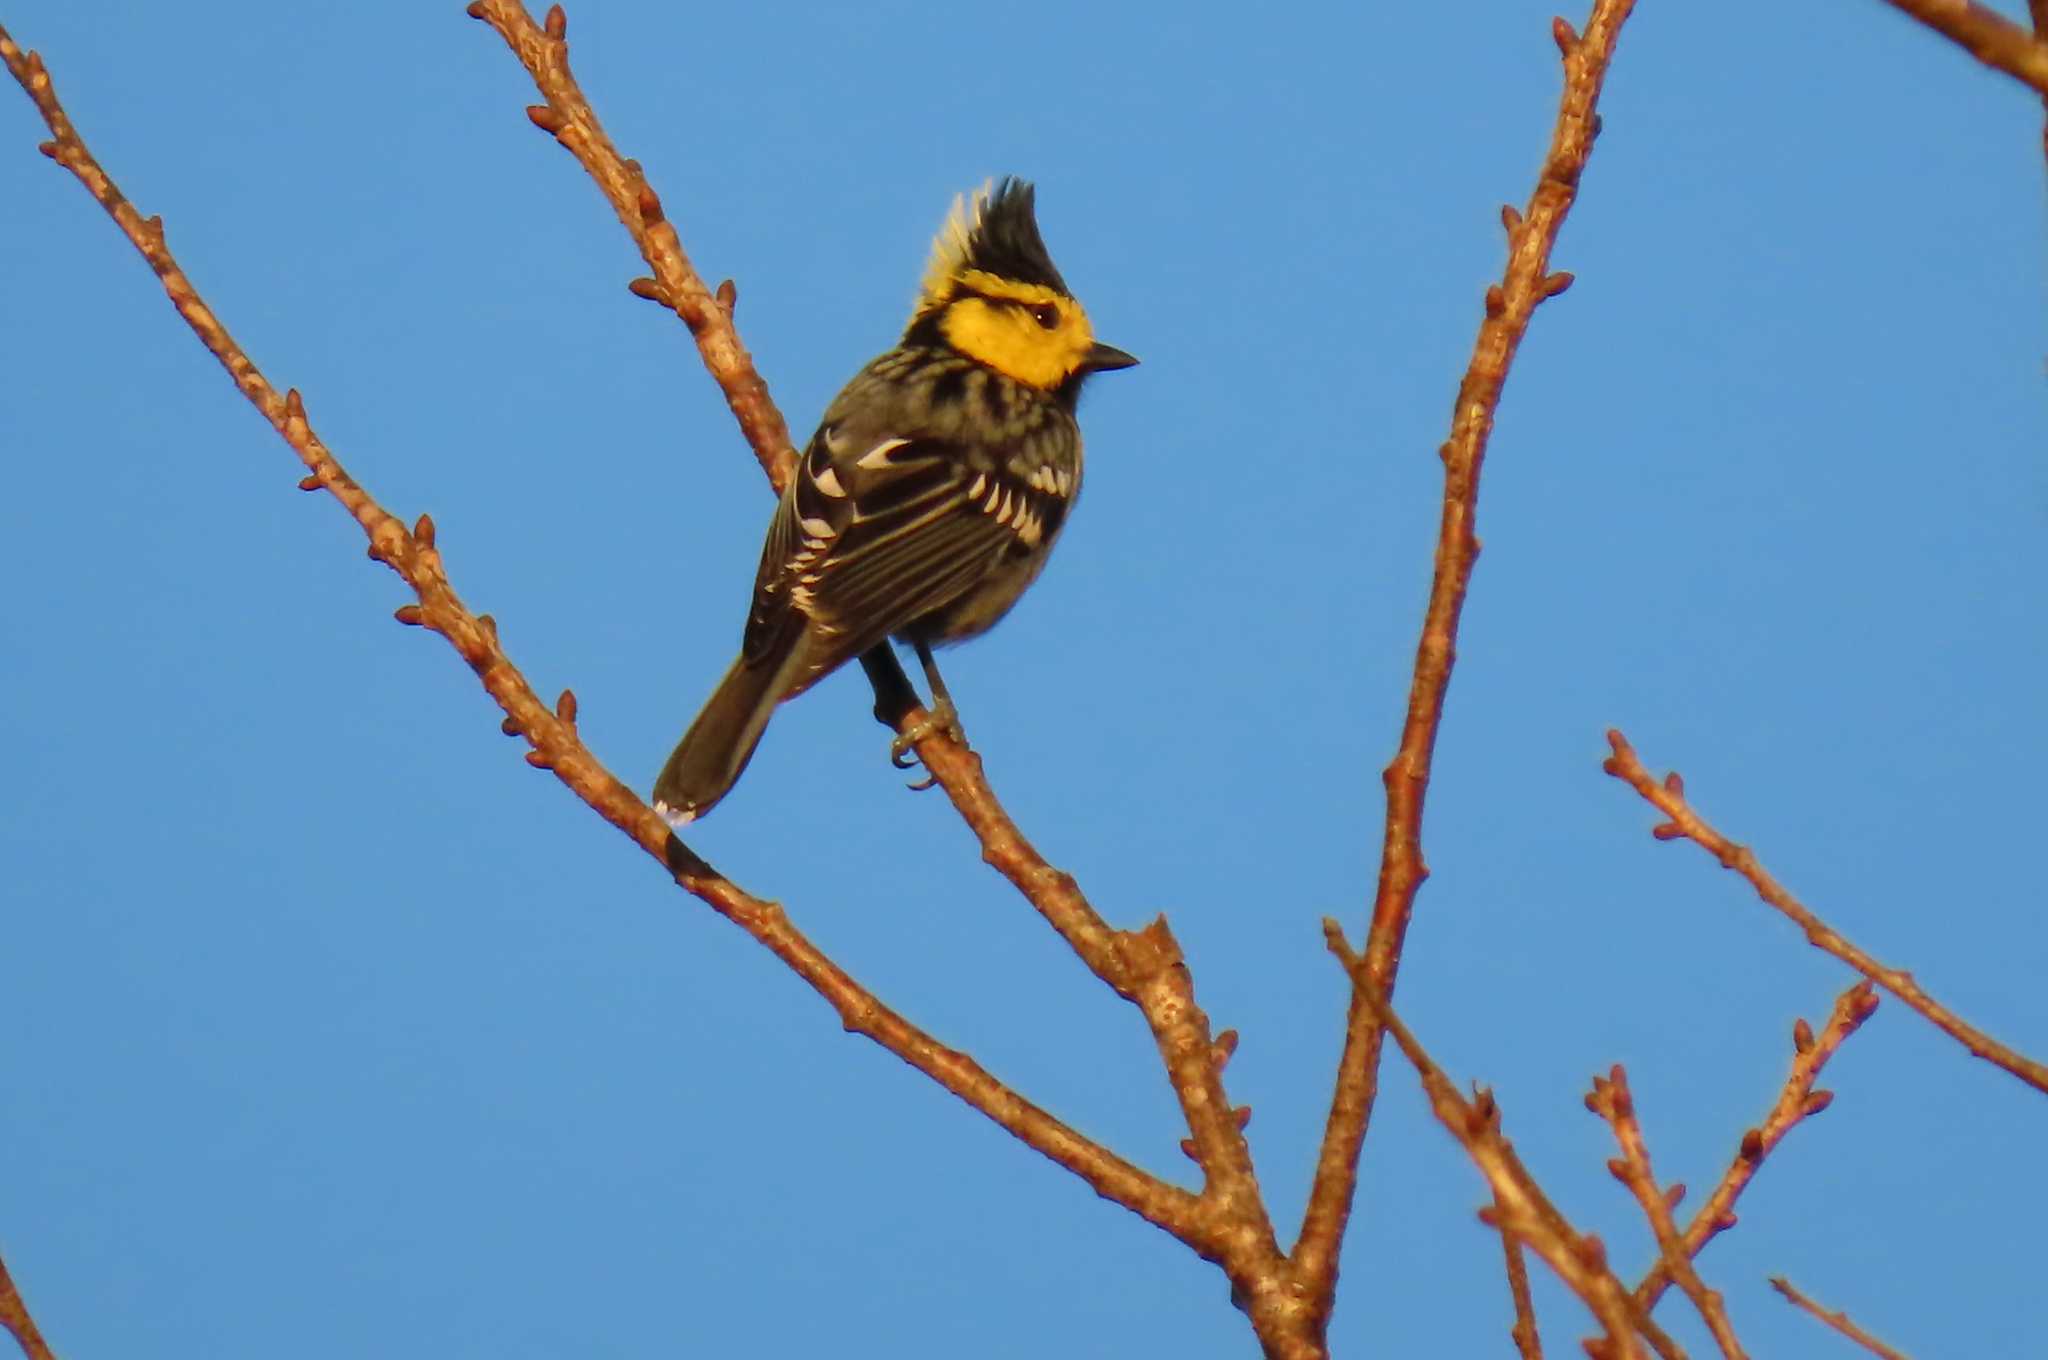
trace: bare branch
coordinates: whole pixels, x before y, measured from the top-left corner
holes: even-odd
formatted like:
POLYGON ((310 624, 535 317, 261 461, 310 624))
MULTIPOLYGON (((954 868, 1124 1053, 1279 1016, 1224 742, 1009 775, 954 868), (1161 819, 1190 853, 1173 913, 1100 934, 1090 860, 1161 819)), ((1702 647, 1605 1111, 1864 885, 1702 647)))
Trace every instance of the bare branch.
POLYGON ((410 531, 357 484, 313 431, 297 391, 278 393, 203 301, 167 247, 160 219, 144 219, 100 167, 64 113, 39 56, 24 52, 0 28, 0 57, 39 109, 55 138, 42 149, 82 182, 154 269, 179 314, 311 472, 300 486, 332 493, 366 532, 372 558, 388 565, 411 587, 418 601, 397 611, 398 621, 439 633, 462 656, 506 715, 504 730, 529 742, 528 764, 551 771, 573 793, 666 867, 678 884, 746 931, 794 970, 838 1012, 846 1028, 875 1041, 1108 1198, 1201 1250, 1211 1241, 1210 1215, 1199 1213, 1197 1198, 1124 1161, 1024 1099, 974 1062, 915 1027, 865 990, 794 928, 780 905, 749 895, 691 852, 637 796, 598 762, 576 734, 574 697, 566 692, 553 708, 545 704, 501 648, 493 619, 468 611, 446 576, 432 520, 424 515, 410 531))
POLYGON ((1969 1053, 2001 1068, 2043 1093, 2048 1093, 2048 1067, 2016 1051, 1971 1026, 1926 993, 1907 971, 1887 967, 1846 939, 1797 900, 1768 873, 1750 850, 1727 839, 1697 814, 1685 800, 1683 782, 1675 772, 1660 783, 1652 777, 1618 729, 1607 733, 1614 755, 1603 764, 1604 771, 1629 784, 1671 820, 1652 829, 1657 839, 1692 839, 1724 866, 1746 877, 1762 900, 1799 925, 1811 944, 1841 960, 1889 992, 1962 1044, 1969 1053))
MULTIPOLYGON (((1736 1225, 1734 1205, 1771 1152, 1796 1125, 1828 1108, 1832 1093, 1814 1088, 1820 1072, 1845 1040, 1876 1010, 1879 1001, 1867 980, 1848 989, 1837 999, 1828 1022, 1817 1037, 1802 1018, 1794 1026, 1795 1055, 1791 1072, 1763 1123, 1744 1132, 1731 1165, 1695 1214, 1679 1240, 1683 1255, 1690 1261, 1718 1234, 1736 1225)), ((1668 1261, 1659 1259, 1635 1290, 1636 1301, 1646 1310, 1653 1309, 1673 1279, 1668 1261)))
POLYGON ((1607 1332, 1601 1352, 1610 1360, 1624 1360, 1639 1353, 1635 1338, 1639 1333, 1663 1360, 1681 1360, 1685 1353, 1648 1315, 1608 1266, 1604 1245, 1597 1236, 1579 1233, 1554 1206, 1524 1166, 1501 1131, 1499 1107, 1490 1092, 1480 1087, 1468 1103, 1371 986, 1362 958, 1348 950, 1336 921, 1325 919, 1326 943, 1416 1071, 1436 1116, 1477 1165, 1494 1193, 1494 1203, 1480 1211, 1481 1220, 1510 1234, 1536 1252, 1596 1316, 1607 1332))
POLYGON ((1726 1360, 1747 1360, 1727 1316, 1723 1296, 1706 1285, 1694 1267, 1673 1220, 1672 1211, 1685 1189, 1680 1184, 1669 1191, 1658 1188, 1623 1066, 1615 1064, 1606 1078, 1596 1076, 1586 1104, 1610 1124, 1624 1156, 1608 1163, 1610 1172, 1632 1192, 1648 1219, 1666 1271, 1693 1302, 1726 1360))
MULTIPOLYGON (((0 1260, 0 1324, 13 1336, 27 1360, 55 1360, 54 1355, 27 1309, 4 1263, 0 1260)), ((4 30, 0 30, 0 43, 5 41, 4 30)))
MULTIPOLYGON (((1196 1231, 1183 1239, 1225 1268, 1268 1346, 1284 1335, 1304 1344, 1320 1336, 1320 1322, 1309 1317, 1264 1207, 1243 1128, 1250 1111, 1231 1105, 1220 1079, 1223 1063, 1177 946, 1163 918, 1139 931, 1118 931, 1101 918, 1070 875, 1048 864, 1000 805, 973 750, 941 729, 934 729, 917 743, 918 756, 979 840, 985 861, 1007 877, 1100 979, 1139 1008, 1151 1030, 1189 1129, 1192 1154, 1206 1177, 1196 1231)), ((491 25, 511 47, 549 102, 528 112, 534 122, 562 142, 600 185, 656 274, 635 284, 634 292, 673 305, 698 338, 699 347, 773 485, 784 486, 790 467, 787 433, 733 328, 730 306, 718 306, 688 261, 642 170, 612 146, 568 68, 565 15, 557 5, 538 26, 518 0, 476 0, 467 12, 491 25)), ((865 662, 877 690, 877 716, 903 730, 920 716, 887 650, 865 662)), ((1320 1353, 1318 1339, 1300 1354, 1320 1353)))
MULTIPOLYGON (((1479 547, 1474 528, 1480 472, 1508 371, 1537 306, 1567 288, 1572 276, 1550 271, 1550 252, 1574 199, 1600 126, 1596 107, 1622 25, 1633 8, 1633 0, 1595 0, 1583 39, 1561 18, 1551 32, 1563 56, 1563 90, 1548 152, 1525 210, 1503 207, 1509 257, 1500 283, 1488 287, 1473 355, 1458 389, 1449 438, 1440 451, 1446 474, 1434 571, 1398 749, 1383 775, 1387 799, 1381 863, 1363 961, 1372 990, 1391 998, 1416 893, 1427 873, 1420 842, 1424 802, 1453 662, 1462 607, 1479 547)), ((1355 988, 1314 1180, 1293 1258, 1302 1279, 1327 1309, 1334 1290, 1341 1244, 1355 1195, 1358 1158, 1372 1113, 1383 1037, 1375 1012, 1355 988)))
MULTIPOLYGON (((44 150, 80 178, 155 269, 181 315, 310 470, 303 489, 326 489, 347 507, 371 540, 371 553, 412 586, 418 601, 396 611, 399 622, 439 632, 464 657, 506 714, 504 729, 529 741, 528 763, 548 771, 666 866, 679 883, 762 942, 834 1006, 846 1027, 884 1046, 1094 1188, 1224 1266, 1270 1353, 1305 1360, 1321 1356, 1320 1322, 1303 1306, 1259 1195, 1243 1128, 1250 1110, 1231 1107, 1220 1081, 1229 1046, 1212 1038, 1175 942, 1162 920, 1136 933, 1113 930, 1098 916, 1071 878, 1045 863, 997 803, 972 752, 938 735, 919 750, 982 842, 985 858, 1014 882, 1098 975, 1144 1012, 1181 1103, 1207 1185, 1199 1198, 1131 1165, 1024 1100, 972 1061, 915 1028, 854 982, 793 927, 779 905, 749 896, 692 853, 642 801, 598 762, 575 733, 575 698, 566 692, 553 710, 543 704, 500 646, 493 620, 466 609, 447 580, 429 517, 410 531, 354 482, 310 427, 296 390, 280 396, 207 308, 166 247, 160 221, 142 219, 106 176, 65 118, 39 59, 0 36, 11 69, 57 136, 44 150)), ((560 7, 539 28, 515 2, 483 0, 471 10, 494 21, 551 99, 529 117, 568 145, 602 186, 657 273, 653 286, 687 321, 770 479, 787 478, 787 433, 731 324, 729 287, 711 295, 696 276, 637 164, 618 158, 568 73, 560 7)))
MULTIPOLYGON (((1500 1229, 1504 1253, 1505 1269, 1515 1313, 1515 1321, 1510 1332, 1521 1360, 1543 1360, 1541 1341, 1536 1321, 1523 1241, 1505 1224, 1500 1229)), ((1495 1204, 1497 1213, 1504 1211, 1503 1202, 1496 1195, 1495 1204)))
POLYGON ((548 103, 528 109, 529 119, 568 149, 598 184, 653 272, 652 280, 634 280, 632 292, 670 307, 689 326, 708 372, 718 384, 765 473, 778 492, 786 485, 797 460, 788 429, 731 321, 736 291, 729 280, 715 295, 697 273, 638 162, 620 156, 568 68, 565 15, 558 4, 549 11, 545 27, 535 24, 517 0, 476 0, 466 12, 490 24, 515 52, 548 103))
POLYGON ((1905 1354, 1880 1341, 1858 1326, 1843 1311, 1828 1312, 1802 1293, 1783 1277, 1771 1277, 1770 1284, 1792 1304, 1806 1311, 1884 1360, 1908 1360, 1905 1354))
MULTIPOLYGON (((2029 7, 2034 37, 2037 44, 2048 43, 2048 0, 2029 0, 2029 7)), ((2044 153, 2048 153, 2048 121, 2044 121, 2043 134, 2044 153)), ((2043 92, 2044 110, 2048 110, 2048 92, 2043 92)))
MULTIPOLYGON (((1951 39, 1984 65, 2001 70, 2048 97, 2048 45, 1994 11, 1968 0, 1888 0, 1891 5, 1951 39)), ((2036 28, 2041 24, 2039 0, 2029 0, 2035 7, 2036 28)))

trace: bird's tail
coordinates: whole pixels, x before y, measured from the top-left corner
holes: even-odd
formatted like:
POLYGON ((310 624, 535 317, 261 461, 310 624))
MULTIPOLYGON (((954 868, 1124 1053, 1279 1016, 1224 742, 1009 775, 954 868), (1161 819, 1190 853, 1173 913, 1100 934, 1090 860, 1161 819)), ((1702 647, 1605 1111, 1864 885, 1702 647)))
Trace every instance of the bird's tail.
POLYGON ((744 656, 734 662, 663 767, 652 791, 656 811, 677 825, 696 819, 722 798, 734 785, 755 751, 773 711, 784 696, 788 658, 761 658, 750 664, 744 656))

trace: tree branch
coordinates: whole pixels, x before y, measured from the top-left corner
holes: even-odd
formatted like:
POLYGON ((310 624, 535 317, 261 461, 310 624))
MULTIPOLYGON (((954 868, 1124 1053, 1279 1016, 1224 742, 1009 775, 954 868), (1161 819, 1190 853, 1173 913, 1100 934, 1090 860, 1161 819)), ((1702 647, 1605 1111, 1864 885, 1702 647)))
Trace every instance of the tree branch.
MULTIPOLYGON (((550 711, 501 649, 493 621, 464 607, 445 574, 428 516, 409 531, 352 480, 311 428, 296 390, 279 395, 203 302, 166 247, 160 219, 143 219, 94 160, 61 109, 42 63, 0 33, 7 64, 56 135, 43 149, 84 183, 156 271, 182 317, 310 470, 302 489, 330 491, 370 538, 370 552, 412 586, 418 601, 397 611, 398 621, 440 633, 462 655, 506 714, 505 730, 530 742, 529 763, 547 770, 667 867, 678 883, 758 939, 833 1005, 846 1027, 887 1048, 1095 1189, 1222 1265, 1271 1354, 1307 1360, 1323 1355, 1319 1331, 1302 1305, 1262 1204, 1242 1127, 1250 1111, 1231 1108, 1220 1081, 1231 1044, 1212 1039, 1176 944, 1162 920, 1138 932, 1115 931, 1102 921, 1071 878, 1045 863, 997 803, 971 750, 936 735, 919 750, 982 842, 985 858, 1014 882, 1102 978, 1144 1012, 1181 1104, 1207 1184, 1199 1198, 1133 1166, 1031 1104, 963 1055, 918 1030, 851 979, 796 930, 778 905, 749 895, 702 861, 583 746, 575 730, 575 699, 567 691, 550 711)), ((697 277, 637 165, 618 156, 568 73, 560 7, 537 27, 516 2, 481 0, 471 12, 494 23, 551 101, 528 115, 572 150, 603 188, 656 274, 634 291, 657 294, 683 317, 771 481, 786 480, 792 456, 785 428, 732 325, 730 285, 713 295, 697 277)))
POLYGON ((910 1024, 852 979, 794 927, 780 905, 754 897, 726 879, 674 837, 664 822, 590 753, 577 736, 575 699, 567 690, 550 710, 501 648, 493 619, 469 612, 448 581, 429 516, 409 530, 353 480, 311 428, 297 390, 279 394, 206 305, 165 244, 162 220, 142 217, 95 160, 63 111, 40 57, 23 51, 0 28, 0 58, 34 102, 54 137, 40 149, 78 178, 150 264, 182 318, 310 471, 300 488, 330 492, 365 530, 371 557, 391 567, 414 592, 417 602, 398 609, 397 621, 438 632, 463 657, 504 712, 506 733, 527 739, 529 764, 552 772, 573 793, 666 867, 677 883, 744 930, 786 963, 838 1012, 846 1028, 881 1045, 1096 1190, 1191 1245, 1208 1243, 1212 1230, 1195 1197, 1122 1160, 1021 1097, 973 1061, 910 1024))
POLYGON ((1604 1246, 1596 1235, 1579 1233, 1554 1206, 1524 1166, 1501 1131, 1500 1110, 1490 1091, 1476 1087, 1474 1099, 1468 1103, 1371 985, 1364 960, 1349 949, 1335 920, 1325 919, 1326 942, 1381 1023, 1416 1070, 1436 1116, 1477 1165, 1493 1191, 1495 1203, 1480 1210, 1480 1220, 1509 1233, 1535 1251, 1599 1319, 1607 1334, 1603 1341, 1586 1343, 1597 1360, 1624 1360, 1639 1353, 1635 1338, 1639 1333, 1663 1360, 1683 1360, 1684 1352, 1662 1330, 1609 1268, 1604 1246))
MULTIPOLYGON (((54 1355, 30 1314, 4 1263, 0 1260, 0 1323, 14 1338, 27 1360, 55 1360, 54 1355)), ((0 30, 0 41, 4 41, 4 30, 0 30)))
MULTIPOLYGON (((1955 42, 1984 65, 2003 71, 2048 97, 2048 45, 1994 11, 1968 0, 1887 0, 1893 6, 1955 42)), ((2040 0, 2031 0, 2037 29, 2041 23, 2040 0)))
POLYGON ((1998 1042, 1961 1019, 1925 992, 1907 971, 1887 967, 1845 938, 1798 901, 1769 874, 1750 850, 1727 839, 1696 813, 1685 799, 1683 781, 1674 771, 1661 784, 1652 777, 1618 729, 1607 733, 1614 754, 1603 765, 1604 771, 1625 782, 1671 819, 1651 832, 1660 840, 1689 839, 1750 882, 1761 899, 1800 926, 1809 943, 1841 960, 1895 996, 1964 1046, 1969 1053, 2006 1071, 2048 1095, 2048 1067, 1998 1042))
POLYGON ((1693 1302, 1726 1360, 1747 1360, 1727 1316, 1723 1297, 1707 1285, 1692 1265, 1671 1213, 1684 1194, 1684 1186, 1676 1184, 1667 1192, 1658 1188, 1623 1066, 1615 1064, 1606 1078, 1596 1076, 1586 1104, 1609 1123, 1624 1156, 1608 1161, 1609 1171, 1632 1192, 1649 1221, 1664 1268, 1693 1302))
POLYGON ((1771 1277, 1770 1284, 1792 1304, 1806 1311, 1884 1360, 1908 1360, 1905 1354, 1885 1344, 1855 1324, 1845 1312, 1825 1310, 1802 1293, 1783 1277, 1771 1277))
MULTIPOLYGON (((1509 1332, 1521 1360, 1543 1360, 1543 1352, 1535 1315, 1523 1241, 1503 1221, 1500 1231, 1504 1253, 1505 1271, 1515 1312, 1515 1322, 1509 1332)), ((1505 1207, 1502 1200, 1496 1195, 1495 1203, 1496 1213, 1504 1213, 1505 1207)))
MULTIPOLYGON (((2029 7, 2034 37, 2037 44, 2048 43, 2048 0, 2029 0, 2029 7)), ((2048 154, 2048 121, 2044 121, 2043 130, 2043 140, 2044 154, 2048 154)), ((2048 91, 2044 91, 2042 96, 2044 112, 2048 112, 2048 91)))
MULTIPOLYGON (((1817 1038, 1804 1018, 1795 1022, 1793 1068, 1764 1122, 1744 1132, 1732 1163, 1680 1237, 1680 1248, 1687 1261, 1697 1256, 1713 1238, 1736 1224, 1733 1207, 1767 1157, 1796 1125, 1828 1108, 1833 1093, 1814 1089, 1821 1070, 1848 1037, 1855 1032, 1879 1005, 1871 984, 1865 980, 1848 989, 1836 1001, 1831 1016, 1817 1038)), ((1660 1258, 1633 1292, 1644 1310, 1652 1310, 1673 1280, 1669 1262, 1660 1258)))
POLYGON ((549 10, 544 27, 535 24, 521 4, 476 0, 466 13, 491 25, 513 50, 547 102, 527 109, 530 120, 570 151, 598 185, 653 272, 653 278, 633 280, 631 292, 669 307, 689 328, 708 372, 717 383, 770 482, 779 493, 787 485, 797 458, 786 424, 731 321, 737 291, 729 279, 713 294, 696 271, 637 161, 620 156, 567 66, 566 17, 559 4, 549 10))
MULTIPOLYGON (((1445 466, 1445 486, 1433 577, 1397 753, 1382 775, 1387 797, 1381 863, 1363 961, 1371 992, 1391 998, 1416 894, 1427 873, 1420 842, 1424 802, 1453 662, 1462 607, 1480 546, 1473 527, 1481 468, 1508 371, 1537 305, 1568 288, 1573 276, 1549 271, 1550 252, 1570 208, 1598 132, 1597 102, 1632 0, 1595 0, 1583 39, 1561 18, 1551 30, 1564 59, 1563 92, 1548 151, 1525 212, 1503 206, 1509 256, 1501 282, 1488 288, 1474 351, 1457 393, 1449 438, 1439 451, 1445 466)), ((1341 1244, 1355 1195, 1358 1159, 1373 1108, 1383 1033, 1363 987, 1352 994, 1331 1107, 1293 1260, 1301 1276, 1325 1309, 1333 1298, 1341 1244)))
MULTIPOLYGON (((979 755, 942 730, 932 730, 917 743, 918 756, 980 842, 984 860, 1008 879, 1103 982, 1139 1008, 1158 1048, 1191 1136, 1188 1145, 1206 1180, 1188 1244, 1226 1270, 1263 1341, 1308 1347, 1293 1354, 1320 1355, 1320 1329, 1305 1312, 1261 1197, 1243 1127, 1250 1110, 1230 1105, 1220 1077, 1229 1046, 1219 1046, 1199 1005, 1180 951, 1163 918, 1138 931, 1117 931, 1102 918, 1069 875, 1048 863, 1004 810, 987 781, 979 755)), ((785 485, 791 463, 787 432, 732 325, 730 284, 720 287, 717 306, 685 255, 638 163, 622 157, 606 136, 568 67, 565 12, 556 4, 538 26, 519 0, 475 0, 467 11, 499 32, 549 102, 528 110, 530 119, 571 151, 604 192, 656 274, 633 285, 634 293, 670 304, 691 328, 705 359, 775 488, 785 485)), ((876 716, 902 730, 923 715, 892 656, 884 647, 862 661, 876 689, 876 716)))

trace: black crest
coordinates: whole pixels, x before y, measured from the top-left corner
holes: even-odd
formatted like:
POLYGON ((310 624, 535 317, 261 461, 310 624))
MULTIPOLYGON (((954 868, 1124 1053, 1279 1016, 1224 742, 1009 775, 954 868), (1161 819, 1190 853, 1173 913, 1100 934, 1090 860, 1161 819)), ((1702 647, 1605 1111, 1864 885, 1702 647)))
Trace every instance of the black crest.
POLYGON ((1069 290, 1045 247, 1035 217, 1035 192, 1032 183, 1008 175, 976 194, 971 202, 961 199, 936 239, 925 283, 926 298, 942 297, 952 276, 966 269, 981 270, 1009 280, 1045 285, 1070 296, 1069 290))

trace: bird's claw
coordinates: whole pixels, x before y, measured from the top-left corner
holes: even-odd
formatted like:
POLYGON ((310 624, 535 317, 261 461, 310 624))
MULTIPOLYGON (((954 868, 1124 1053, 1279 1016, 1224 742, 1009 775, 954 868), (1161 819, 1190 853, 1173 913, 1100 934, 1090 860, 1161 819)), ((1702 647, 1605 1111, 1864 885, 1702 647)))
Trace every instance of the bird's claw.
MULTIPOLYGON (((892 740, 890 748, 891 763, 898 769, 908 770, 922 763, 914 750, 917 743, 932 735, 943 732, 960 742, 965 739, 957 712, 949 699, 941 698, 934 703, 923 718, 902 731, 892 740)), ((908 786, 913 792, 928 789, 936 783, 936 776, 928 773, 926 777, 908 786)))

